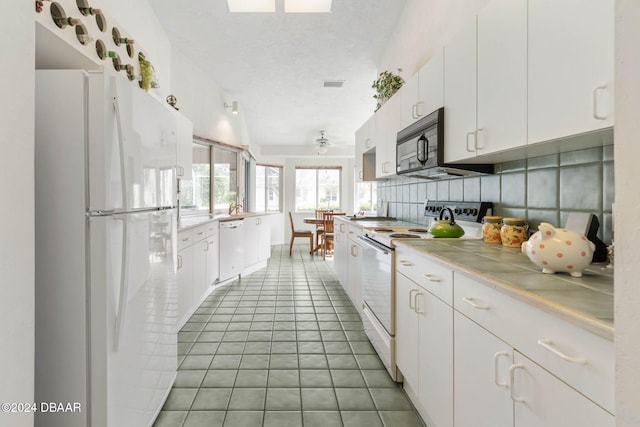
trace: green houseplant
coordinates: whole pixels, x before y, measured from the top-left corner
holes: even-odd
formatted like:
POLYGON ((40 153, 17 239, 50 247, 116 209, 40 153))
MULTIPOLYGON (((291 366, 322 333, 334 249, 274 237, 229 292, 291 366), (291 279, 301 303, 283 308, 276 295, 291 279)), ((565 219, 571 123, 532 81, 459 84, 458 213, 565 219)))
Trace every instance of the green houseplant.
MULTIPOLYGON (((404 83, 404 81, 402 77, 389 71, 384 71, 379 74, 378 78, 373 83, 371 87, 377 91, 373 96, 378 102, 374 111, 376 111, 392 96, 401 88, 404 83)), ((402 72, 402 69, 398 68, 398 73, 402 72)))

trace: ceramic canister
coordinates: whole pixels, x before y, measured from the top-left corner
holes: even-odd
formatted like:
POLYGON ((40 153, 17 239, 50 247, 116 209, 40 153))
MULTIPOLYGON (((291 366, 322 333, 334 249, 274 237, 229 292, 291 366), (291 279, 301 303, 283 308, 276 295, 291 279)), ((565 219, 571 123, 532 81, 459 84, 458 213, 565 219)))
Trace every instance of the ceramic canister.
POLYGON ((501 237, 500 233, 502 224, 501 225, 502 217, 500 216, 485 216, 483 220, 482 233, 482 237, 484 242, 494 244, 501 244, 501 237))
POLYGON ((527 240, 528 236, 528 227, 524 218, 503 218, 503 224, 500 231, 501 242, 504 247, 520 247, 523 242, 527 240))

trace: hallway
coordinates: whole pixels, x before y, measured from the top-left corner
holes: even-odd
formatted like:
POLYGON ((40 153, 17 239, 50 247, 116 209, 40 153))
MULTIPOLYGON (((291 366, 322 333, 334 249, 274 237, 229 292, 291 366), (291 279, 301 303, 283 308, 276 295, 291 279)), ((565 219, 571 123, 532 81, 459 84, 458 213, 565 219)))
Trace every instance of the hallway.
POLYGON ((216 290, 208 297, 180 331, 178 339, 178 375, 172 390, 153 427, 195 427, 199 426, 250 427, 340 426, 351 427, 424 427, 402 389, 391 380, 364 333, 360 318, 335 276, 331 258, 323 262, 320 256, 309 257, 307 245, 294 245, 293 257, 288 257, 288 245, 273 246, 268 267, 216 290))

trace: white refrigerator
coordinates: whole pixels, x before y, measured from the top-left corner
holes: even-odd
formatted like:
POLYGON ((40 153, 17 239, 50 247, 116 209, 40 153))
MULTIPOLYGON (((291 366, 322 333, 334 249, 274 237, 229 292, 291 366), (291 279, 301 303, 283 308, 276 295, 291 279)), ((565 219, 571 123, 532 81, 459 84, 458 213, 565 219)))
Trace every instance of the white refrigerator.
POLYGON ((176 270, 176 124, 174 116, 158 101, 121 76, 109 71, 93 72, 78 70, 37 70, 36 75, 36 154, 36 288, 35 397, 37 406, 44 402, 65 405, 56 407, 75 410, 36 412, 35 425, 41 427, 150 427, 170 390, 176 374, 177 352, 176 311, 177 307, 176 270))

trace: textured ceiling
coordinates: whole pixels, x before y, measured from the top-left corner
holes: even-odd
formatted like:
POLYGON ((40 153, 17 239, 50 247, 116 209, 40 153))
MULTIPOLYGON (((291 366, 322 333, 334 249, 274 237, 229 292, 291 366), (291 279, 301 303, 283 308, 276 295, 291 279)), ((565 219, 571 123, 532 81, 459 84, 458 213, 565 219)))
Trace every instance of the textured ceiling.
POLYGON ((173 48, 189 58, 211 76, 232 99, 237 100, 244 115, 252 145, 312 145, 322 130, 334 146, 354 144, 354 131, 373 113, 375 105, 371 84, 377 73, 376 67, 405 4, 405 0, 333 0, 332 12, 328 14, 229 14, 225 0, 151 0, 151 4, 167 33, 173 48), (343 88, 323 88, 322 80, 345 80, 343 88))

